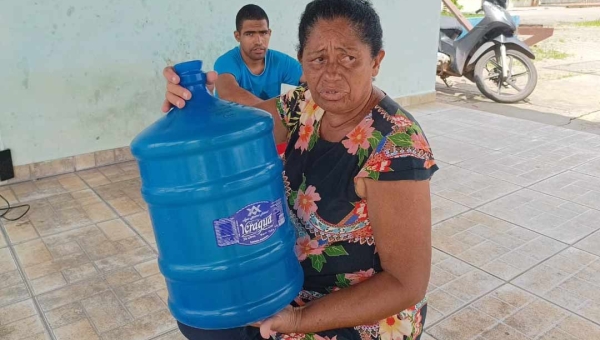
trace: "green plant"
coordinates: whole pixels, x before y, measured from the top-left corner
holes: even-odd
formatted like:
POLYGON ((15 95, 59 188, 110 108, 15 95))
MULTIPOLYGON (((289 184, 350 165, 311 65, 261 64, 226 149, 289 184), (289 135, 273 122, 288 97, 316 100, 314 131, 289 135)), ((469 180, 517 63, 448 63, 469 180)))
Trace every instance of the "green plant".
POLYGON ((600 27, 600 19, 596 20, 590 21, 587 21, 575 23, 576 26, 583 27, 600 27))
MULTIPOLYGON (((454 5, 460 10, 464 9, 463 8, 463 6, 459 4, 458 0, 451 0, 454 5)), ((442 15, 451 16, 452 16, 451 12, 449 12, 447 8, 444 5, 444 9, 442 11, 442 15)))
POLYGON ((535 60, 537 61, 549 59, 553 59, 560 60, 568 58, 570 54, 557 50, 550 48, 543 48, 536 46, 535 45, 532 49, 536 57, 535 60))

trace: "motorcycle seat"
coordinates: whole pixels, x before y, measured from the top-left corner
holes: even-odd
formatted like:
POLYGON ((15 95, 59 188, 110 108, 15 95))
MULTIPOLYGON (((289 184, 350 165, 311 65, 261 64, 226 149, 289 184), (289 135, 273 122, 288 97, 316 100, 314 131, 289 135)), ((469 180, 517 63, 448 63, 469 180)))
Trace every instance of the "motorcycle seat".
POLYGON ((458 20, 452 17, 442 16, 440 19, 440 30, 445 32, 446 33, 453 33, 457 36, 461 34, 463 30, 462 26, 458 21, 458 20))

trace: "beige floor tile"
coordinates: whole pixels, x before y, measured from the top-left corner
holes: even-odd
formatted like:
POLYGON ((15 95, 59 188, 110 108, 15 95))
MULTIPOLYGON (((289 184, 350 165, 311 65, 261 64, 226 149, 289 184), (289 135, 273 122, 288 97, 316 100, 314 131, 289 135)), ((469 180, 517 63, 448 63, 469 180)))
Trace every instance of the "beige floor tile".
POLYGON ((513 340, 529 340, 530 338, 526 336, 522 333, 513 328, 502 323, 499 323, 491 329, 486 331, 482 333, 482 337, 487 340, 504 340, 508 339, 513 340))
POLYGON ((156 257, 156 255, 151 249, 146 246, 138 248, 116 255, 106 258, 101 260, 95 261, 96 266, 103 272, 108 272, 114 270, 143 262, 156 257))
POLYGON ((600 289, 600 258, 574 248, 570 248, 512 281, 517 285, 522 287, 566 309, 600 323, 600 298, 597 293, 600 289))
POLYGON ((47 311, 72 303, 103 292, 109 289, 108 283, 101 279, 91 279, 93 280, 79 282, 45 294, 38 296, 38 302, 42 311, 47 311))
POLYGON ((15 285, 12 285, 5 288, 0 289, 0 306, 8 305, 19 301, 24 300, 30 297, 30 295, 24 282, 22 282, 15 285))
MULTIPOLYGON (((598 300, 590 301, 592 300, 588 301, 582 306, 578 308, 577 312, 581 315, 599 324, 600 324, 600 303, 598 300)), ((596 291, 598 291, 597 288, 596 291)))
POLYGON ((544 264, 535 267, 512 281, 515 285, 537 294, 543 294, 551 290, 569 277, 569 274, 558 269, 547 266, 544 264))
POLYGON ((4 248, 0 249, 0 274, 12 271, 16 269, 16 264, 13 258, 9 248, 4 248))
MULTIPOLYGON (((11 205, 19 203, 15 195, 9 186, 3 186, 1 187, 0 188, 0 195, 6 199, 11 205)), ((3 201, 5 200, 0 199, 0 207, 3 207, 7 204, 3 201)))
POLYGON ((5 229, 8 235, 11 244, 16 244, 28 241, 38 238, 40 238, 30 221, 20 221, 13 224, 9 224, 5 225, 5 229))
POLYGON ((77 322, 54 329, 54 333, 57 339, 58 340, 79 340, 83 339, 90 340, 99 340, 98 334, 95 331, 92 326, 86 318, 77 322))
POLYGON ((555 196, 567 200, 586 206, 600 210, 600 178, 587 175, 572 171, 568 171, 536 184, 531 187, 531 189, 555 196))
POLYGON ((19 271, 15 269, 15 270, 5 272, 5 273, 0 274, 0 289, 2 289, 10 287, 18 284, 23 282, 23 280, 19 271))
POLYGON ((134 282, 115 288, 114 290, 117 296, 123 301, 130 301, 165 288, 166 286, 164 277, 160 274, 157 274, 138 281, 134 282))
POLYGON ((33 301, 30 299, 16 303, 0 308, 0 326, 9 324, 16 321, 32 316, 37 315, 33 301))
POLYGON ((59 273, 55 273, 33 280, 29 280, 32 287, 34 294, 37 295, 53 290, 54 290, 67 285, 67 283, 62 273, 58 272, 59 273))
POLYGON ((451 201, 436 195, 431 195, 432 217, 432 223, 435 224, 452 217, 460 214, 468 210, 469 208, 460 204, 451 201))
POLYGON ((77 322, 86 318, 86 315, 84 310, 79 301, 74 303, 68 304, 58 308, 45 312, 46 319, 47 319, 50 326, 55 329, 77 322))
POLYGON ((29 339, 29 338, 40 334, 44 334, 45 330, 42 321, 38 315, 34 315, 5 325, 0 325, 0 334, 3 340, 14 340, 29 339))
POLYGON ((558 198, 527 189, 523 189, 477 209, 483 212, 537 232, 565 243, 572 244, 584 238, 600 228, 597 222, 600 218, 600 211, 595 210, 558 198))
POLYGON ((499 320, 503 319, 515 312, 519 307, 510 304, 497 298, 493 295, 489 294, 482 298, 471 304, 472 307, 481 311, 499 320))
POLYGON ((539 340, 579 340, 564 332, 557 328, 554 328, 549 331, 539 338, 539 340))
POLYGON ((100 203, 96 203, 84 206, 82 208, 86 213, 89 219, 96 223, 105 221, 113 219, 117 217, 116 215, 110 208, 107 204, 103 202, 98 202, 100 203))
POLYGON ((436 322, 443 317, 447 316, 465 306, 479 297, 484 295, 502 285, 502 281, 464 262, 446 255, 440 255, 439 251, 434 249, 434 259, 432 267, 432 280, 430 284, 429 299, 428 323, 436 322), (430 314, 429 311, 435 311, 430 314))
POLYGON ((548 329, 562 320, 570 313, 545 301, 538 299, 532 303, 506 319, 505 323, 532 338, 542 334, 548 329))
POLYGON ((144 211, 142 207, 141 207, 133 200, 128 197, 120 197, 111 200, 107 200, 107 203, 114 209, 115 209, 120 216, 126 216, 130 215, 144 211))
POLYGON ((59 272, 82 265, 90 261, 86 254, 75 254, 62 257, 61 258, 46 262, 30 267, 24 268, 24 272, 29 280, 34 280, 44 276, 59 272))
POLYGON ((137 169, 137 167, 133 169, 129 166, 123 166, 119 164, 109 166, 100 168, 98 169, 101 173, 113 183, 134 179, 139 178, 139 172, 137 169))
POLYGON ((46 246, 42 240, 38 239, 17 245, 14 248, 19 261, 23 267, 30 267, 34 265, 53 260, 52 256, 48 250, 46 246))
POLYGON ((112 291, 106 291, 92 297, 82 300, 81 303, 89 316, 91 321, 95 326, 98 332, 102 333, 116 328, 120 326, 124 325, 133 320, 131 316, 119 301, 112 291))
POLYGON ((600 177, 600 158, 597 158, 579 166, 573 169, 573 170, 584 174, 593 176, 598 177, 600 177))
POLYGON ((99 275, 99 273, 96 269, 92 263, 87 263, 80 266, 72 268, 66 269, 62 272, 65 277, 69 283, 72 283, 93 278, 99 275))
POLYGON ((453 255, 466 262, 482 269, 505 280, 510 279, 539 263, 543 260, 565 248, 564 244, 510 223, 476 211, 470 211, 448 220, 434 226, 432 232, 432 240, 433 246, 453 255))
POLYGON ((575 248, 581 249, 593 254, 600 256, 600 231, 599 231, 595 233, 582 240, 574 245, 575 248))
POLYGON ((161 299, 165 305, 168 305, 168 291, 165 287, 165 289, 160 290, 155 293, 161 298, 161 299))
POLYGON ((472 159, 478 155, 490 151, 489 149, 455 140, 444 136, 439 136, 428 139, 435 154, 435 158, 450 164, 455 164, 472 159))
POLYGON ((145 315, 167 308, 158 295, 154 293, 147 295, 128 302, 125 305, 129 311, 135 318, 139 318, 145 315))
POLYGON ((161 310, 138 319, 133 322, 104 334, 104 340, 121 340, 125 339, 132 340, 140 340, 152 338, 168 331, 176 328, 176 323, 175 321, 167 310, 161 310))
POLYGON ((600 339, 600 325, 591 322, 575 315, 571 315, 560 322, 556 328, 575 338, 580 339, 600 339))
POLYGON ((496 320, 470 307, 466 307, 457 313, 447 319, 444 320, 432 328, 428 328, 427 332, 439 340, 463 340, 471 339, 480 334, 498 322, 496 320))
MULTIPOLYGON (((187 340, 183 334, 178 330, 175 331, 167 334, 166 334, 155 339, 156 340, 187 340)), ((421 339, 422 340, 433 340, 422 336, 421 339)))
POLYGON ((95 188, 100 187, 98 186, 106 185, 111 183, 109 179, 105 177, 102 173, 95 169, 87 170, 77 172, 77 175, 87 183, 90 187, 95 188))
POLYGON ((125 219, 136 231, 138 233, 150 244, 156 244, 155 237, 153 227, 149 216, 147 212, 141 212, 139 213, 124 217, 125 219))
POLYGON ((56 178, 61 185, 66 190, 70 192, 82 190, 90 188, 85 184, 86 183, 80 179, 76 174, 70 173, 72 174, 66 174, 58 176, 56 178))
POLYGON ((115 219, 117 220, 112 220, 97 224, 98 226, 111 241, 117 241, 131 237, 135 236, 135 232, 126 224, 120 219, 115 219))
MULTIPOLYGON (((6 247, 8 244, 3 234, 3 233, 0 232, 0 248, 6 247)), ((1 229, 1 225, 0 227, 1 229)))
POLYGON ((138 264, 133 267, 139 272, 142 277, 147 277, 155 274, 159 274, 160 272, 157 261, 158 260, 154 259, 153 260, 138 264))
POLYGON ((110 286, 114 288, 133 282, 140 280, 143 277, 132 267, 124 267, 126 268, 119 269, 106 274, 106 280, 110 286))
POLYGON ((520 189, 521 187, 495 178, 480 174, 454 166, 448 166, 440 169, 433 178, 431 184, 431 192, 444 198, 471 208, 479 206, 505 195, 520 189))

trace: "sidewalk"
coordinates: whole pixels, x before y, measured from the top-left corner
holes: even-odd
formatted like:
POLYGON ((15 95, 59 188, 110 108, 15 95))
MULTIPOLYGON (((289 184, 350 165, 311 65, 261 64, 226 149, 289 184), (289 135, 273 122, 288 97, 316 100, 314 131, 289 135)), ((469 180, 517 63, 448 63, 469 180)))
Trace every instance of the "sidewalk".
MULTIPOLYGON (((432 179, 433 259, 425 340, 564 339, 600 339, 600 178, 600 136, 444 104, 429 104, 409 109, 425 129, 441 169, 432 179)), ((139 193, 140 183, 136 163, 131 162, 52 178, 0 187, 0 193, 12 202, 27 202, 33 206, 25 218, 17 222, 2 221, 0 237, 0 339, 79 339, 130 340, 137 339, 183 340, 166 306, 167 292, 156 262, 156 245, 146 207, 139 193)))

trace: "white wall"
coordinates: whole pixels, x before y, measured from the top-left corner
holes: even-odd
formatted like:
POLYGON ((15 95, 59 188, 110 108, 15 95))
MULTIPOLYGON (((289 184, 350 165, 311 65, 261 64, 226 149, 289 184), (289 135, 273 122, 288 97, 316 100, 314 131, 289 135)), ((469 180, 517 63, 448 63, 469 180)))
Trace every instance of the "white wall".
MULTIPOLYGON (((165 65, 192 59, 204 59, 209 70, 217 56, 236 44, 232 36, 236 11, 249 0, 207 1, 120 1, 60 0, 54 1, 15 0, 2 2, 0 14, 0 49, 2 57, 0 76, 3 85, 0 94, 0 135, 6 147, 12 148, 15 166, 101 150, 126 146, 137 133, 161 115, 159 108, 163 98, 164 86, 161 71, 165 65)), ((439 9, 436 1, 386 0, 373 0, 383 20, 387 56, 377 84, 394 97, 434 92, 434 69, 436 54, 439 9)), ((274 33, 270 47, 295 55, 297 41, 297 25, 301 11, 308 1, 257 0, 269 15, 274 33)))

